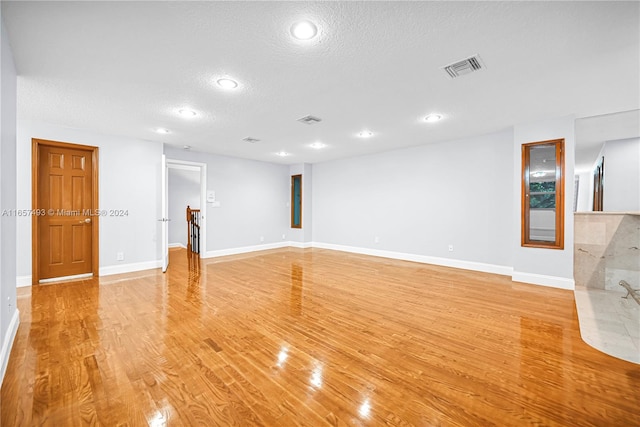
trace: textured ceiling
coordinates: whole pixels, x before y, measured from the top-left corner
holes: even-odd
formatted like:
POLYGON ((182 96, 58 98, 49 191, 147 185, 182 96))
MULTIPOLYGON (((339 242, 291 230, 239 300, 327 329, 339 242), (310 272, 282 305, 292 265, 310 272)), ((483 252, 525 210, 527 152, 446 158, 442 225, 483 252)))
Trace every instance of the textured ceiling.
POLYGON ((19 74, 18 118, 191 147, 196 150, 283 163, 318 162, 331 159, 494 132, 516 124, 573 114, 579 118, 639 109, 640 105, 640 4, 636 2, 112 2, 2 2, 2 16, 7 26, 19 74), (487 68, 452 81, 440 67, 478 53, 487 68), (290 26, 299 19, 309 19, 319 26, 319 35, 310 42, 297 41, 290 36, 290 26), (237 90, 225 91, 213 84, 217 78, 229 75, 241 83, 237 90), (310 113, 323 119, 321 123, 306 126, 295 120, 310 113), (188 120, 176 115, 177 108, 192 107, 199 115, 188 120), (421 120, 432 111, 445 115, 444 120, 430 125, 421 120), (373 138, 359 139, 356 134, 366 128, 374 132, 373 138), (320 151, 308 146, 318 140, 328 146, 320 151), (249 135, 262 141, 252 144, 241 141, 249 135), (155 133, 159 127, 170 129, 168 136, 155 133), (274 154, 284 149, 292 156, 281 158, 274 154))

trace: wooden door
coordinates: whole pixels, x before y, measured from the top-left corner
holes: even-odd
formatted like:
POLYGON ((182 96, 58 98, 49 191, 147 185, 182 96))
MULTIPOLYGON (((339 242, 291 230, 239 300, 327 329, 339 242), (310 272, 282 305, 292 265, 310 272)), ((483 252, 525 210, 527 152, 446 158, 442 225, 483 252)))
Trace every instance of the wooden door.
POLYGON ((97 272, 97 247, 94 243, 94 231, 97 239, 97 205, 96 148, 57 143, 50 145, 46 142, 34 140, 34 170, 38 177, 33 181, 38 183, 34 190, 34 212, 40 215, 34 216, 34 258, 34 283, 41 279, 71 276, 97 272))

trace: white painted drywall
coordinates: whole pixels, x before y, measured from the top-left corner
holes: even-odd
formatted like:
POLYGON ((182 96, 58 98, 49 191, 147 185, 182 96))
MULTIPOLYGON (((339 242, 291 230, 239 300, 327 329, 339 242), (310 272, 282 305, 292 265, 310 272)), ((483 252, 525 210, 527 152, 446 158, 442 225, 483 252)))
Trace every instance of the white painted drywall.
POLYGON ((187 232, 186 207, 189 206, 193 209, 200 209, 201 198, 200 185, 200 170, 191 170, 177 169, 169 167, 168 172, 168 212, 170 221, 169 224, 169 245, 178 244, 186 247, 187 243, 187 232))
POLYGON ((504 266, 512 266, 513 178, 513 135, 510 130, 493 134, 317 164, 313 164, 313 240, 320 243, 453 259, 504 266), (455 247, 453 253, 448 250, 450 243, 455 247))
POLYGON ((207 252, 263 245, 282 242, 282 235, 289 232, 289 212, 286 205, 289 199, 289 166, 184 150, 165 145, 164 151, 168 159, 207 163, 207 190, 215 192, 219 207, 213 207, 208 202, 204 213, 207 224, 207 252))
MULTIPOLYGON (((17 184, 19 209, 29 209, 31 205, 31 145, 34 138, 74 143, 99 147, 99 202, 101 210, 126 210, 129 215, 121 217, 107 216, 100 217, 99 259, 101 269, 129 265, 151 265, 160 259, 160 225, 161 211, 160 184, 162 144, 125 137, 105 135, 43 123, 18 120, 18 179, 17 184), (124 261, 116 261, 117 252, 124 252, 124 261)), ((18 218, 18 276, 31 276, 31 218, 18 218)))
POLYGON ((10 45, 6 30, 0 13, 0 164, 0 211, 9 210, 0 219, 0 385, 3 378, 17 325, 16 296, 16 216, 9 212, 16 209, 16 116, 17 76, 10 45))
POLYGON ((579 179, 577 207, 576 212, 586 212, 592 210, 592 202, 591 197, 593 181, 593 176, 591 172, 583 172, 576 175, 579 179))
POLYGON ((556 119, 524 124, 514 125, 513 172, 512 179, 513 203, 511 211, 513 216, 513 227, 511 235, 513 252, 513 279, 532 283, 549 284, 553 281, 557 287, 573 288, 573 234, 574 230, 573 221, 573 200, 574 154, 575 144, 574 117, 563 117, 556 119), (521 150, 522 144, 533 142, 550 140, 565 138, 565 204, 564 227, 564 250, 521 247, 521 150))
POLYGON ((640 212, 640 137, 613 141, 606 141, 604 147, 604 191, 603 210, 607 212, 640 212))

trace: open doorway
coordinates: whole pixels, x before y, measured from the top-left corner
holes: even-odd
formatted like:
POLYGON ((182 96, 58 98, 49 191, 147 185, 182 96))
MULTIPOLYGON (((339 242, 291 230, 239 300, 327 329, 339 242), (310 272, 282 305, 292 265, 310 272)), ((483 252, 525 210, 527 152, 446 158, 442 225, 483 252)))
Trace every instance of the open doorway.
MULTIPOLYGON (((167 238, 163 240, 163 253, 168 260, 168 252, 170 247, 187 247, 189 237, 186 218, 188 205, 191 209, 200 209, 200 242, 199 246, 200 258, 206 251, 206 164, 179 160, 166 159, 166 194, 163 200, 163 212, 167 212, 167 238)), ((168 267, 168 261, 163 265, 163 271, 168 267)))

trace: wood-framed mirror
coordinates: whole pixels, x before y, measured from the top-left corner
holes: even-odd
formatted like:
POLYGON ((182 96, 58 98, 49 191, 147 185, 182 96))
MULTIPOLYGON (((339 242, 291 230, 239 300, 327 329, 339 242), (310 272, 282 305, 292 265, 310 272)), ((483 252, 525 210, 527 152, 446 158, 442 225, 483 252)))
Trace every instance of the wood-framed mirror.
POLYGON ((564 193, 565 189, 564 164, 564 139, 551 140, 522 144, 522 185, 521 242, 523 247, 532 247, 558 249, 564 249, 564 193))
POLYGON ((302 228, 302 175, 292 175, 291 178, 291 228, 302 228))

